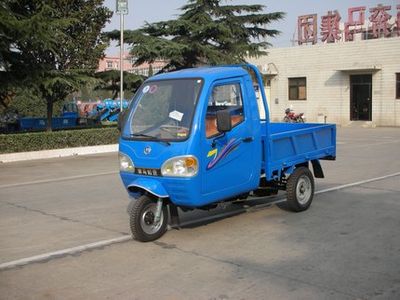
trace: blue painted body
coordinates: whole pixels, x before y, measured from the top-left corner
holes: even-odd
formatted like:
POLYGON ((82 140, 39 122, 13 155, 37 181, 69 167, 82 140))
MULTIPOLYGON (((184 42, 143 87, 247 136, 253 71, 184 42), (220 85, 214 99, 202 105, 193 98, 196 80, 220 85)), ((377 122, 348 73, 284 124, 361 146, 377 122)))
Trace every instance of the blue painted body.
MULTIPOLYGON (((70 103, 64 106, 68 109, 74 108, 72 110, 63 110, 62 116, 58 117, 53 117, 51 121, 53 129, 57 130, 64 129, 69 129, 74 128, 78 126, 80 117, 78 111, 77 105, 74 103, 70 103)), ((100 121, 107 121, 114 122, 118 121, 118 118, 120 110, 120 100, 115 100, 108 99, 103 102, 97 105, 97 108, 89 113, 89 118, 100 113, 100 121)), ((45 130, 47 126, 47 117, 24 117, 19 120, 19 126, 21 131, 34 131, 45 130)), ((128 101, 124 99, 123 104, 123 109, 128 108, 128 101)))
MULTIPOLYGON (((129 121, 122 127, 119 151, 130 157, 136 168, 160 169, 163 163, 170 158, 182 155, 194 155, 199 161, 199 170, 196 176, 188 178, 142 175, 126 172, 120 172, 123 183, 132 197, 137 198, 141 193, 148 192, 162 198, 169 198, 175 205, 194 208, 229 199, 256 189, 259 184, 260 176, 264 175, 270 181, 279 179, 282 172, 290 174, 296 165, 313 160, 336 156, 336 125, 321 124, 281 123, 270 123, 268 109, 264 90, 260 89, 266 112, 266 120, 260 121, 258 107, 251 77, 247 71, 239 66, 189 69, 155 76, 145 81, 191 78, 199 78, 203 80, 203 86, 196 106, 190 133, 186 140, 167 144, 154 141, 128 139, 123 136, 129 136, 130 128, 129 121), (206 126, 205 122, 209 97, 213 87, 227 83, 240 83, 245 120, 218 139, 206 138, 206 126), (145 154, 145 147, 152 147, 151 154, 145 154), (215 139, 215 149, 212 144, 215 139), (211 151, 217 149, 216 154, 211 151)), ((259 86, 263 86, 261 76, 254 66, 246 65, 254 70, 258 79, 259 86)), ((132 100, 130 112, 134 111, 136 103, 132 100)))
MULTIPOLYGON (((58 117, 52 117, 51 124, 53 129, 68 129, 76 127, 78 125, 79 115, 77 107, 75 103, 64 104, 62 116, 58 117)), ((43 117, 24 117, 19 120, 20 130, 23 131, 29 131, 34 130, 32 131, 42 130, 46 129, 47 125, 47 118, 43 117)))
MULTIPOLYGON (((118 121, 118 118, 120 110, 120 101, 118 100, 107 99, 100 103, 98 104, 96 109, 88 114, 90 115, 88 116, 94 115, 98 113, 100 113, 100 121, 107 121, 114 122, 118 121)), ((128 102, 127 100, 123 100, 123 109, 126 109, 128 106, 128 102)))
MULTIPOLYGON (((46 129, 47 125, 47 118, 31 117, 20 118, 20 127, 21 131, 28 131, 33 130, 33 131, 46 129)), ((52 128, 55 129, 66 129, 73 128, 77 126, 78 118, 77 116, 71 114, 71 115, 60 117, 53 117, 52 120, 52 128)))

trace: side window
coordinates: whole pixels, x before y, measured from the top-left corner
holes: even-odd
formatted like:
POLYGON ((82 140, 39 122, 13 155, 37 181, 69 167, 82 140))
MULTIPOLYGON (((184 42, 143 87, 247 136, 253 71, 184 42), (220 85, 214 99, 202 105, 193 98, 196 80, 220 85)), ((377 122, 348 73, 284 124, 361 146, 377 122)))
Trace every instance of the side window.
POLYGON ((206 117, 206 137, 208 138, 219 134, 217 129, 216 118, 216 113, 220 110, 229 109, 231 113, 231 117, 232 127, 234 127, 243 121, 244 118, 243 113, 243 106, 242 95, 239 82, 233 84, 219 85, 214 87, 210 96, 208 100, 208 105, 206 117))

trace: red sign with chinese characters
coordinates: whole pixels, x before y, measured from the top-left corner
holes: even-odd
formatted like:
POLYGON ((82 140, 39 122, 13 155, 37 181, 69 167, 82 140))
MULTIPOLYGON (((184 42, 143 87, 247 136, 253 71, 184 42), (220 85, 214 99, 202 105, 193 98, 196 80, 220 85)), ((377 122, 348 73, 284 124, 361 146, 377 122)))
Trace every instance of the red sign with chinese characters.
POLYGON ((363 6, 361 7, 357 7, 349 8, 348 11, 348 20, 345 24, 344 30, 345 32, 345 41, 353 41, 354 39, 354 34, 361 33, 363 27, 365 23, 365 12, 366 8, 367 7, 363 6))
POLYGON ((375 38, 377 38, 381 36, 381 34, 386 37, 390 36, 391 32, 391 26, 389 23, 390 18, 391 20, 391 15, 386 12, 391 10, 391 6, 382 6, 381 4, 376 7, 370 9, 371 17, 370 15, 369 19, 372 24, 372 33, 375 38))
POLYGON ((325 41, 329 43, 335 42, 335 40, 340 40, 341 38, 340 34, 341 34, 340 26, 340 22, 341 18, 339 13, 336 10, 333 14, 330 10, 327 15, 322 17, 321 24, 321 39, 324 43, 325 41))
POLYGON ((347 21, 342 24, 340 22, 342 19, 338 11, 328 11, 327 14, 321 17, 320 26, 320 31, 318 36, 317 14, 304 15, 298 17, 298 38, 297 40, 299 45, 311 43, 316 44, 319 40, 325 43, 334 43, 338 41, 343 41, 347 42, 355 40, 355 34, 360 34, 360 39, 374 39, 378 38, 400 36, 400 5, 396 5, 397 13, 396 19, 390 14, 391 6, 387 6, 380 4, 378 6, 369 9, 368 26, 366 22, 366 14, 367 6, 352 7, 348 9, 347 21))
POLYGON ((309 15, 306 15, 298 17, 298 40, 299 44, 307 43, 311 42, 313 44, 317 43, 317 14, 313 14, 309 15))
POLYGON ((400 36, 400 5, 398 5, 397 8, 397 22, 396 20, 397 28, 397 36, 400 36))

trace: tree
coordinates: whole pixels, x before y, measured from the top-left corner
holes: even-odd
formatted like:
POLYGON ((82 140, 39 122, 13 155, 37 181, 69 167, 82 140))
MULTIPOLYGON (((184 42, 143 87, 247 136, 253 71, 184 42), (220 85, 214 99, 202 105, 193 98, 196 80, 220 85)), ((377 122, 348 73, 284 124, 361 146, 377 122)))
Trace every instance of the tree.
MULTIPOLYGON (((125 31, 125 42, 132 44, 131 53, 137 57, 136 65, 146 62, 152 62, 160 58, 168 60, 169 64, 164 68, 169 70, 186 68, 202 65, 212 65, 245 62, 246 58, 266 54, 265 48, 271 45, 264 39, 280 34, 277 30, 263 28, 272 22, 279 20, 284 16, 284 12, 262 13, 264 5, 221 5, 222 0, 190 0, 181 8, 182 12, 177 19, 147 24, 142 29, 131 31, 125 31)), ((119 40, 119 31, 112 31, 107 34, 110 39, 119 40)))
MULTIPOLYGON (((96 89, 108 90, 112 92, 112 99, 116 99, 120 90, 120 71, 116 70, 110 70, 102 72, 96 73, 96 77, 102 80, 96 87, 96 89)), ((123 89, 129 91, 133 93, 138 89, 145 79, 146 77, 130 73, 124 71, 124 80, 123 89)), ((127 96, 125 93, 125 99, 127 96)))
POLYGON ((148 72, 148 76, 150 77, 154 75, 153 67, 151 63, 149 66, 148 72))
POLYGON ((6 92, 12 91, 22 84, 30 88, 40 97, 46 100, 47 108, 48 130, 51 130, 51 120, 53 113, 53 106, 55 102, 62 101, 71 93, 77 90, 82 86, 90 84, 95 85, 97 81, 94 76, 98 61, 107 46, 100 38, 102 29, 113 13, 103 5, 103 0, 10 0, 0 4, 0 69, 2 73, 0 96, 6 92))
POLYGON ((6 109, 19 90, 28 84, 28 81, 33 81, 41 72, 42 65, 37 65, 41 68, 32 68, 38 58, 27 49, 37 49, 41 48, 52 49, 56 48, 56 38, 48 33, 53 29, 58 31, 59 25, 51 19, 44 23, 45 16, 49 11, 49 7, 42 5, 35 5, 35 13, 30 15, 29 11, 33 9, 34 4, 27 1, 2 1, 0 4, 0 103, 6 109))

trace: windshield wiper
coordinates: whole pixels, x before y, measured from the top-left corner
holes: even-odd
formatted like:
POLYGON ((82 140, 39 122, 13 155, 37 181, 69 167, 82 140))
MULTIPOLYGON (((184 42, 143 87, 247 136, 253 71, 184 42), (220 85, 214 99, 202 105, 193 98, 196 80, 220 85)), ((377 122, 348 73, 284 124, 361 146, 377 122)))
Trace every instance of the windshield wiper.
POLYGON ((136 137, 143 137, 155 140, 156 141, 162 143, 164 143, 169 146, 170 144, 171 146, 170 142, 166 141, 160 140, 156 137, 155 136, 139 133, 134 133, 130 134, 131 136, 136 137))
POLYGON ((140 133, 132 133, 131 136, 138 137, 145 137, 155 139, 157 138, 154 136, 149 135, 140 133))

